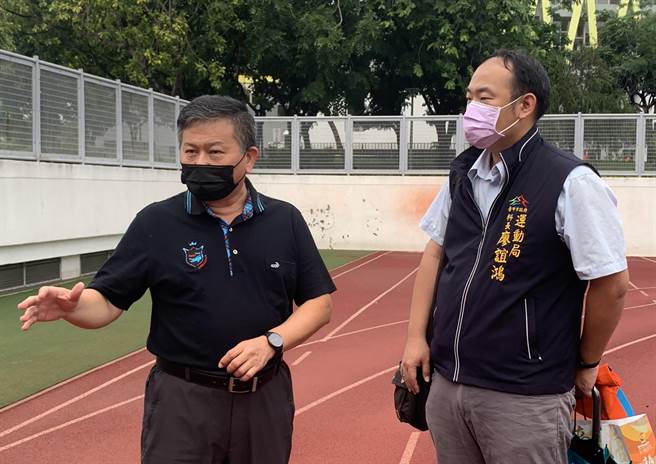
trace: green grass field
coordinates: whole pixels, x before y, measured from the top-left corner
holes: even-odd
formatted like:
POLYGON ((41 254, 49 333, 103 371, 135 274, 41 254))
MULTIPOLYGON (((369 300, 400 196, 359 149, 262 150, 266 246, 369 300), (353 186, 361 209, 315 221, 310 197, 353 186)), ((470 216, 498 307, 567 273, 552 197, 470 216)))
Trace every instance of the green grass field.
MULTIPOLYGON (((19 302, 34 293, 35 288, 20 293, 0 297, 0 408, 66 379, 139 349, 145 345, 150 319, 150 297, 148 293, 110 326, 96 330, 82 330, 63 321, 37 324, 25 333, 20 330, 19 317, 21 313, 16 307, 19 302)), ((361 251, 324 250, 321 254, 328 268, 331 269, 370 253, 361 251)), ((70 287, 74 282, 64 284, 70 287)))

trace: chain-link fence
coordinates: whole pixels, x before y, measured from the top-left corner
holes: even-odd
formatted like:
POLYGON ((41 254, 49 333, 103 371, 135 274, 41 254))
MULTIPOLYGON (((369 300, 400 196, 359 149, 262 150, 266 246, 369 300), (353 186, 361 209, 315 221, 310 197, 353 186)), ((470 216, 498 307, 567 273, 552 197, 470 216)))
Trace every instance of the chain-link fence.
MULTIPOLYGON (((168 168, 177 169, 178 154, 175 124, 180 110, 186 101, 94 76, 31 58, 0 51, 0 158, 23 159, 168 168)), ((257 172, 285 173, 440 174, 447 172, 451 160, 467 146, 462 128, 462 116, 366 117, 256 117, 257 143, 260 150, 257 172)), ((586 160, 607 175, 656 175, 656 116, 640 114, 608 115, 577 114, 573 115, 546 115, 538 124, 544 138, 549 142, 586 160)))

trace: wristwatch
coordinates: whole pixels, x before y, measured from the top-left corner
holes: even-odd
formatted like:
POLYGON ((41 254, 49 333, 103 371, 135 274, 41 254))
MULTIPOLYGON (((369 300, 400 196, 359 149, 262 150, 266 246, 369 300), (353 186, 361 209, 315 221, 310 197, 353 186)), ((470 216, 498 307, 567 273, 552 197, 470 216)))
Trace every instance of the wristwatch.
POLYGON ((265 335, 269 344, 274 350, 277 356, 281 355, 283 351, 283 339, 281 335, 275 332, 268 331, 265 335))
POLYGON ((600 362, 600 360, 597 361, 592 363, 587 363, 582 360, 580 356, 577 359, 577 368, 580 369, 590 369, 599 366, 600 362))

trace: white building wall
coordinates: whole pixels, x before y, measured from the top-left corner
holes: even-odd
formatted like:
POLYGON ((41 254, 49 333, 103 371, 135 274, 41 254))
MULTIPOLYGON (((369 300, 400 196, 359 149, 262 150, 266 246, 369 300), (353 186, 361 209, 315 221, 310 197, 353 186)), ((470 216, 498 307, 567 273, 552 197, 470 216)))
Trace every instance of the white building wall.
MULTIPOLYGON (((0 265, 113 249, 135 214, 146 205, 183 191, 178 171, 4 160, 0 161, 0 265)), ((427 239, 417 226, 419 220, 442 185, 447 181, 447 177, 399 176, 332 176, 254 175, 250 178, 262 193, 290 201, 302 211, 320 248, 384 250, 422 250, 427 239)), ((608 182, 618 196, 620 212, 624 222, 628 255, 656 256, 656 178, 607 178, 608 182)), ((67 275, 75 271, 74 258, 68 258, 63 267, 67 275)))

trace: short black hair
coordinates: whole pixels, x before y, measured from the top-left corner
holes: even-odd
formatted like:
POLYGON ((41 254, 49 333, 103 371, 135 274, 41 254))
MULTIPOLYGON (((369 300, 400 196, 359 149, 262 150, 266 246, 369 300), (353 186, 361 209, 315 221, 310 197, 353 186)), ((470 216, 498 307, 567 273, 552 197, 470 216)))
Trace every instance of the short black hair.
POLYGON ((184 130, 195 123, 212 121, 222 119, 229 119, 233 124, 235 136, 240 144, 242 151, 256 145, 256 131, 254 118, 244 103, 229 96, 211 95, 204 95, 194 99, 181 109, 177 120, 178 138, 180 144, 182 140, 182 134, 184 130))
POLYGON ((526 93, 532 93, 537 97, 536 112, 536 120, 540 118, 545 114, 549 107, 550 93, 550 80, 548 75, 542 64, 536 59, 522 51, 505 49, 499 49, 491 56, 484 61, 494 58, 503 60, 504 65, 513 75, 513 98, 517 98, 526 93))

